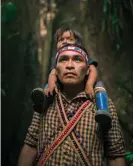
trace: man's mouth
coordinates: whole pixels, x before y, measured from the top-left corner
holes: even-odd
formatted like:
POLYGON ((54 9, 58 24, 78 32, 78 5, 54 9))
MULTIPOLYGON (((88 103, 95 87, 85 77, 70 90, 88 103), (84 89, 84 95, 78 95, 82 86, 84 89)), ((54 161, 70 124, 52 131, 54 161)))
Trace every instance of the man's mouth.
POLYGON ((72 76, 76 76, 76 73, 72 72, 67 72, 63 75, 67 76, 69 75, 72 76))

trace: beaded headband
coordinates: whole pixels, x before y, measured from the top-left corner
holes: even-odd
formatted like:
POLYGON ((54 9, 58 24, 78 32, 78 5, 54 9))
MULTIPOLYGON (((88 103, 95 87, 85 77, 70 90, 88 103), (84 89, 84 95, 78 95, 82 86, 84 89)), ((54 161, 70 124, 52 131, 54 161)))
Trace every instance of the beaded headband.
POLYGON ((78 52, 76 53, 80 53, 80 55, 82 55, 85 59, 87 63, 88 61, 88 54, 81 48, 77 46, 73 46, 72 44, 72 46, 70 45, 68 46, 66 46, 62 48, 57 52, 56 57, 55 58, 57 63, 57 60, 60 54, 61 53, 65 51, 69 51, 67 50, 78 52))

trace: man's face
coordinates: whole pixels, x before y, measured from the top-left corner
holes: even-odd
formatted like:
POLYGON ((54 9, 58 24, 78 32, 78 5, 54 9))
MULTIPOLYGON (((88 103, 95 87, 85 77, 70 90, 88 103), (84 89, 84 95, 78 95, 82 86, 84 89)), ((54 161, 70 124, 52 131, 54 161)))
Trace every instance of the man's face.
POLYGON ((85 58, 81 54, 74 51, 66 50, 68 51, 64 51, 61 53, 60 54, 58 58, 56 67, 57 75, 60 81, 63 85, 78 85, 84 83, 85 76, 87 72, 87 66, 85 58))
POLYGON ((65 31, 59 38, 57 44, 57 50, 64 46, 64 45, 69 44, 75 44, 76 41, 73 34, 69 31, 65 31))

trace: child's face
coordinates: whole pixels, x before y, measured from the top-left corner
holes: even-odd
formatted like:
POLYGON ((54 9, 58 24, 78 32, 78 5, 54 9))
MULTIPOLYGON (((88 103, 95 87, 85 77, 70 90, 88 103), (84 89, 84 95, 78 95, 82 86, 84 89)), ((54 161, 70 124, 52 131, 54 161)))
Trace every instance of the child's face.
POLYGON ((69 31, 65 31, 62 35, 63 36, 59 37, 57 44, 57 50, 61 48, 63 46, 67 44, 75 44, 76 42, 76 41, 73 34, 69 31))

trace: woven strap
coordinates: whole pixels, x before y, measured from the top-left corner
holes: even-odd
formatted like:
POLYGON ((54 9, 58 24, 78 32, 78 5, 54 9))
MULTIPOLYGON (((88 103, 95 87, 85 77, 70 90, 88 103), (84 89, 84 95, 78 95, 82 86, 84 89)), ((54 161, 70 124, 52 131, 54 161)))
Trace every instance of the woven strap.
POLYGON ((49 158, 55 150, 64 140, 71 132, 78 122, 86 110, 86 108, 87 108, 91 105, 90 101, 87 101, 83 103, 74 116, 70 121, 65 127, 61 133, 57 138, 52 144, 46 152, 42 157, 37 165, 40 166, 44 166, 44 165, 49 158))
MULTIPOLYGON (((69 135, 68 137, 72 144, 72 145, 76 152, 78 156, 82 166, 89 166, 91 165, 88 158, 85 153, 82 147, 76 137, 74 132, 72 131, 69 135)), ((57 103, 56 101, 57 105, 57 108, 60 120, 63 126, 63 129, 69 122, 69 121, 67 117, 66 112, 64 108, 64 107, 60 93, 57 95, 57 103)), ((88 108, 87 106, 86 110, 88 108)), ((90 106, 89 104, 88 106, 90 106)))

